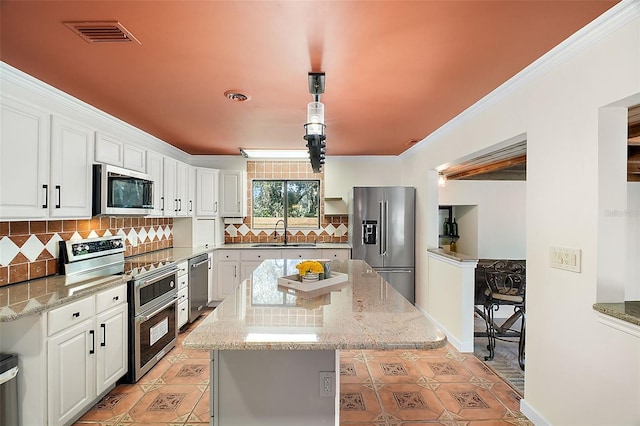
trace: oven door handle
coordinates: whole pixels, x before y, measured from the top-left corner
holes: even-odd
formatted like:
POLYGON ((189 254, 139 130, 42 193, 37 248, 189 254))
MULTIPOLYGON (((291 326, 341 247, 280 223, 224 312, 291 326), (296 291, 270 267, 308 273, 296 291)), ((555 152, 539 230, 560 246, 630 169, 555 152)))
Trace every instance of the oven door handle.
POLYGON ((147 314, 141 318, 141 322, 147 321, 157 314, 159 313, 170 306, 175 303, 178 297, 174 296, 169 303, 166 304, 151 313, 147 314))
POLYGON ((173 267, 170 271, 160 275, 156 276, 149 277, 149 279, 142 281, 141 286, 140 284, 139 288, 142 288, 154 283, 160 280, 170 276, 176 273, 177 272, 177 268, 173 269, 173 267))

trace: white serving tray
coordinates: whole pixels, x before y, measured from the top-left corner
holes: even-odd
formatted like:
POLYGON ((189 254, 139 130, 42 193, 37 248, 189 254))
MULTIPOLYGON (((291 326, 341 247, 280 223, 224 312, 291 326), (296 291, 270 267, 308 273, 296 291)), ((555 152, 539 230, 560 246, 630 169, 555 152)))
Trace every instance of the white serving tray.
POLYGON ((346 285, 348 278, 348 274, 331 271, 331 278, 310 282, 301 282, 299 274, 280 277, 277 280, 279 290, 298 296, 309 298, 310 297, 317 297, 317 296, 340 288, 346 285))

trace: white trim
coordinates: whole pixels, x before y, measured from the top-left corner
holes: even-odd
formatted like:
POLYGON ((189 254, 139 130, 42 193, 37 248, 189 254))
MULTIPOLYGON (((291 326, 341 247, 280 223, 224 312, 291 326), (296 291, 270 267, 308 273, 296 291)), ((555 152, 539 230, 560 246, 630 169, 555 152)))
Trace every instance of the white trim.
POLYGON ((520 412, 526 416, 534 425, 539 426, 551 426, 551 423, 529 404, 525 399, 521 399, 520 404, 520 412))
POLYGON ((522 85, 546 73, 577 55, 633 20, 640 16, 640 0, 623 0, 622 1, 573 34, 488 94, 404 152, 400 154, 400 157, 411 155, 426 147, 437 138, 462 124, 481 112, 486 110, 502 98, 522 85))
POLYGON ((448 342, 452 344, 459 352, 466 353, 474 353, 473 338, 470 343, 465 344, 458 339, 452 334, 435 319, 430 315, 421 307, 419 305, 415 305, 419 312, 420 312, 430 321, 435 324, 438 329, 439 329, 446 335, 448 342))
POLYGON ((440 261, 462 269, 475 269, 479 260, 464 261, 456 260, 451 258, 437 253, 431 252, 427 252, 428 257, 434 258, 440 261))
POLYGON ((607 326, 640 338, 640 326, 636 325, 620 319, 604 314, 600 312, 596 312, 597 317, 599 322, 607 326))

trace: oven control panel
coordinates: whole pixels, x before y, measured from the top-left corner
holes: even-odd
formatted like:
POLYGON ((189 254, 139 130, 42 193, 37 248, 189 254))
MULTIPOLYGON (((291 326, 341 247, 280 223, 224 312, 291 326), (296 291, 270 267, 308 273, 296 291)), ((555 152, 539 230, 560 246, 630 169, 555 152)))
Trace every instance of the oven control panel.
POLYGON ((66 264, 79 261, 86 260, 113 254, 124 253, 125 249, 125 243, 122 235, 86 239, 82 240, 62 241, 60 243, 61 254, 60 261, 66 264))

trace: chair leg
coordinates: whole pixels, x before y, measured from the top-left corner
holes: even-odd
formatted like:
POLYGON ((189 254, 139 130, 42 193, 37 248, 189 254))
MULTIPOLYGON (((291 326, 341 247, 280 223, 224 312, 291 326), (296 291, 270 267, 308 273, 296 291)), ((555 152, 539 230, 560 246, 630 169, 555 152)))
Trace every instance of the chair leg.
POLYGON ((525 367, 525 342, 526 320, 526 314, 524 308, 520 308, 520 312, 522 316, 521 328, 520 332, 518 352, 518 360, 520 368, 524 371, 525 367))
POLYGON ((489 355, 484 357, 485 361, 493 360, 494 356, 495 342, 495 331, 494 316, 493 312, 496 307, 496 305, 490 302, 485 302, 484 308, 485 312, 485 320, 487 333, 488 343, 487 348, 489 352, 489 355))

